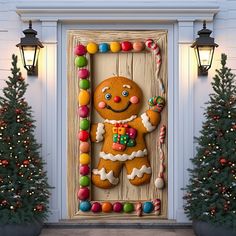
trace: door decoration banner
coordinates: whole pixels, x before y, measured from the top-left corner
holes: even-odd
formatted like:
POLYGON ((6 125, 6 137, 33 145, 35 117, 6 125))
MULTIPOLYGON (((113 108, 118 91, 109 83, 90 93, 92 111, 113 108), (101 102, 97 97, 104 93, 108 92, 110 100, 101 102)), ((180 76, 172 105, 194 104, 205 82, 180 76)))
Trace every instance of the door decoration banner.
POLYGON ((68 32, 68 146, 68 211, 71 218, 115 217, 121 218, 166 218, 168 205, 167 198, 168 175, 167 130, 168 123, 167 112, 168 101, 167 58, 167 31, 92 31, 78 30, 68 32))

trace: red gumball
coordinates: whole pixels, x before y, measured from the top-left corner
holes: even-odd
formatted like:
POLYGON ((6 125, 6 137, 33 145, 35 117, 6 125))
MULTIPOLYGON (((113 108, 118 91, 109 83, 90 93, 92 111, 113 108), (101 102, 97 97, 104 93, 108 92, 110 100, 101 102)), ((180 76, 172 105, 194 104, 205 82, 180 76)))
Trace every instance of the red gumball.
POLYGON ((100 203, 96 202, 95 202, 92 204, 91 211, 95 213, 101 212, 102 208, 100 203))
POLYGON ((116 212, 121 212, 123 209, 123 205, 119 202, 117 202, 113 204, 113 211, 116 212))
POLYGON ((81 201, 86 200, 89 198, 90 192, 88 188, 86 187, 82 187, 84 188, 80 188, 77 195, 79 200, 83 200, 81 201))
POLYGON ((87 50, 85 46, 80 44, 81 45, 77 45, 74 50, 75 55, 82 56, 87 53, 87 50))
POLYGON ((83 142, 87 141, 89 137, 89 133, 86 131, 82 130, 80 131, 78 137, 79 135, 79 140, 83 142))
POLYGON ((89 166, 87 165, 81 165, 80 168, 80 174, 84 176, 89 174, 90 170, 89 166))
POLYGON ((121 43, 121 47, 123 51, 129 51, 133 49, 132 43, 128 41, 125 41, 121 43))

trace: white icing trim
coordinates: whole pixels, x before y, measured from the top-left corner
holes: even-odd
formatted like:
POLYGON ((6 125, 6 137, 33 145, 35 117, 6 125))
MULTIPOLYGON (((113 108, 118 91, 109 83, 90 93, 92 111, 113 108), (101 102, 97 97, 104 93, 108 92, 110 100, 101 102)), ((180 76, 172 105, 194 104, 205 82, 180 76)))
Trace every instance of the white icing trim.
POLYGON ((150 119, 146 113, 143 113, 141 116, 142 122, 147 131, 149 132, 153 131, 156 127, 157 126, 153 126, 149 120, 150 119))
POLYGON ((113 124, 122 123, 123 124, 134 120, 137 116, 138 115, 133 115, 129 118, 124 120, 109 120, 107 119, 103 122, 113 124))
POLYGON ((105 127, 103 123, 98 123, 96 134, 96 142, 104 141, 102 140, 104 139, 103 135, 105 132, 104 126, 105 127))
POLYGON ((137 176, 139 178, 144 177, 142 176, 146 173, 147 174, 151 174, 152 172, 151 167, 146 167, 148 166, 144 165, 140 168, 142 169, 133 168, 132 172, 129 176, 128 174, 127 177, 128 179, 132 179, 132 180, 137 176))
POLYGON ((147 155, 147 149, 143 149, 145 150, 141 150, 135 151, 128 155, 129 154, 120 154, 114 155, 109 153, 101 152, 100 153, 100 157, 107 160, 107 159, 113 161, 122 161, 131 160, 135 158, 136 157, 143 157, 147 155))
POLYGON ((103 94, 107 89, 110 89, 110 87, 105 87, 104 88, 103 87, 101 91, 102 91, 103 94))
POLYGON ((97 169, 93 169, 93 171, 92 171, 94 175, 100 175, 100 179, 102 180, 106 180, 107 179, 111 184, 116 185, 118 184, 119 180, 119 178, 114 177, 112 169, 109 173, 106 173, 105 168, 103 168, 99 170, 97 169))
POLYGON ((131 89, 131 86, 126 84, 122 86, 124 87, 122 88, 127 88, 131 89))

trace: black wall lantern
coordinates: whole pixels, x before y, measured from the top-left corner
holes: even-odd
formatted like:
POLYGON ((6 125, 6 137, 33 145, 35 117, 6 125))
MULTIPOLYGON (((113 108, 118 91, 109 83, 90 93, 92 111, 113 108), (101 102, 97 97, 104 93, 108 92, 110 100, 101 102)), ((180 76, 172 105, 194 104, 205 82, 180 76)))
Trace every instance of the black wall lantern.
POLYGON ((23 31, 23 32, 25 35, 25 37, 21 38, 20 43, 16 45, 20 49, 22 60, 24 64, 24 68, 27 70, 27 74, 30 75, 36 75, 38 74, 37 65, 38 56, 40 49, 40 48, 44 48, 42 44, 36 36, 37 35, 37 31, 33 30, 32 27, 32 21, 29 21, 29 28, 23 31))
POLYGON ((199 31, 198 32, 199 37, 196 40, 191 46, 191 47, 195 49, 198 65, 198 75, 208 75, 208 70, 211 68, 214 51, 215 47, 219 47, 218 46, 214 41, 214 38, 210 37, 210 35, 212 32, 212 31, 206 28, 206 21, 204 21, 203 24, 203 29, 202 29, 199 31))

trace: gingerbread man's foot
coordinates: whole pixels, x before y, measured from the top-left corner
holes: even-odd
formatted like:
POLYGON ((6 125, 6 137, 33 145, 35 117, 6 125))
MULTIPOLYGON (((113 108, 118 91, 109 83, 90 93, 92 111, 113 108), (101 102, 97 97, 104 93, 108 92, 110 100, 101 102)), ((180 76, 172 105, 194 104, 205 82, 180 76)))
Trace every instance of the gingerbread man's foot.
POLYGON ((99 161, 97 168, 98 169, 93 169, 92 174, 92 181, 94 185, 100 188, 107 189, 115 187, 119 182, 119 176, 121 169, 122 165, 120 162, 116 161, 106 160, 102 158, 100 158, 99 161))
POLYGON ((142 178, 141 176, 140 178, 136 176, 134 179, 129 179, 130 183, 133 185, 138 186, 142 185, 147 184, 150 182, 151 174, 143 174, 142 178))
POLYGON ((105 168, 100 169, 102 170, 94 169, 93 170, 92 177, 92 181, 94 185, 100 188, 107 189, 115 187, 119 182, 119 178, 114 177, 113 171, 111 171, 108 173, 107 174, 105 168))
POLYGON ((141 185, 146 184, 150 182, 152 170, 151 169, 149 161, 147 156, 143 156, 145 157, 136 158, 132 160, 126 161, 125 165, 127 170, 127 177, 132 185, 140 186, 141 185))

